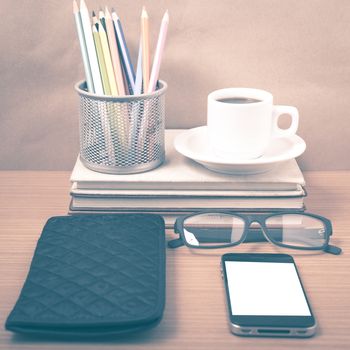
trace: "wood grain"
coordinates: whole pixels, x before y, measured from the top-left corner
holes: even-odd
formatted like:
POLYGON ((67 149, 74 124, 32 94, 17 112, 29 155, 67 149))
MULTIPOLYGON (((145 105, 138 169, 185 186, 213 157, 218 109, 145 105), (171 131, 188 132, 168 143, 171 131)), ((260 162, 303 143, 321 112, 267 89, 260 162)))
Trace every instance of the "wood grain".
MULTIPOLYGON (((295 349, 300 346, 306 349, 347 349, 350 342, 350 259, 348 253, 350 249, 350 172, 306 172, 306 177, 308 196, 305 202, 309 211, 324 215, 332 220, 334 231, 332 242, 344 249, 341 257, 328 254, 305 254, 289 251, 294 257, 300 272, 319 325, 318 335, 309 339, 286 339, 240 338, 229 333, 223 286, 219 271, 220 255, 231 250, 195 253, 184 247, 174 250, 167 250, 167 300, 164 318, 158 327, 147 333, 115 340, 76 342, 54 342, 42 339, 31 339, 15 336, 1 328, 0 333, 0 349, 109 349, 251 349, 295 349)), ((69 172, 55 172, 9 171, 0 173, 0 321, 2 325, 16 300, 26 276, 36 243, 45 222, 51 216, 67 214, 69 200, 69 172)), ((250 244, 235 248, 235 251, 277 252, 278 250, 268 244, 250 244)), ((167 239, 173 238, 174 234, 168 230, 167 239)))

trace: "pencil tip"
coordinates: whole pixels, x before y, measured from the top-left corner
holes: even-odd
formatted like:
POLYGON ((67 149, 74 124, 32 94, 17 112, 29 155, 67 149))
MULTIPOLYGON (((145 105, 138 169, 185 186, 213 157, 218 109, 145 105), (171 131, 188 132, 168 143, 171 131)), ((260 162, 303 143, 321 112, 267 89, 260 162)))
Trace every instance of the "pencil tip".
POLYGON ((112 9, 112 16, 118 19, 119 17, 115 9, 113 7, 112 9))
POLYGON ((146 17, 148 17, 148 13, 147 13, 145 5, 144 7, 143 5, 142 12, 141 16, 146 17))
POLYGON ((78 6, 76 0, 73 0, 73 13, 75 13, 79 11, 78 6))
POLYGON ((92 16, 95 17, 96 15, 93 9, 92 14, 92 16))

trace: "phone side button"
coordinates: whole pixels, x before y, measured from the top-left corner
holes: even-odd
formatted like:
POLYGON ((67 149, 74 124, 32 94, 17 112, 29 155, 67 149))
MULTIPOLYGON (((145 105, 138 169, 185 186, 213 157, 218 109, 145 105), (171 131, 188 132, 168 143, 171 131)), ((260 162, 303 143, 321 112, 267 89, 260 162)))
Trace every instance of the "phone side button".
POLYGON ((238 335, 242 335, 242 336, 246 335, 250 335, 254 334, 254 330, 250 328, 243 328, 240 326, 236 324, 230 323, 231 332, 234 334, 238 335))
POLYGON ((248 334, 252 332, 252 330, 250 329, 241 329, 241 331, 240 329, 241 333, 248 334))

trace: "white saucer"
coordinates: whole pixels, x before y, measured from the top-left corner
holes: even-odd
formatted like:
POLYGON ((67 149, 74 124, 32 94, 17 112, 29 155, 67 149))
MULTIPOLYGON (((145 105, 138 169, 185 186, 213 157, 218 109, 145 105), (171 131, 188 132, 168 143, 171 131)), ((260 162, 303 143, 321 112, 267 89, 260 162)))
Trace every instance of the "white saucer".
POLYGON ((264 155, 256 159, 242 160, 230 160, 219 157, 213 153, 208 144, 207 130, 207 126, 203 126, 184 131, 175 138, 174 145, 177 151, 187 157, 201 164, 211 170, 218 172, 230 174, 253 174, 265 172, 273 168, 278 163, 286 161, 300 156, 306 150, 306 144, 302 138, 296 135, 286 138, 273 138, 264 155))

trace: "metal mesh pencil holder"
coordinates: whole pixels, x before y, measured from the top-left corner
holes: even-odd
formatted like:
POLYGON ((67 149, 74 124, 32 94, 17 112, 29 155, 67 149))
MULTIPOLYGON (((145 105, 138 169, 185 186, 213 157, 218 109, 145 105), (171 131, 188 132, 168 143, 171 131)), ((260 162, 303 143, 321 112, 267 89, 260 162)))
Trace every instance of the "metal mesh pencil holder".
POLYGON ((116 174, 136 173, 150 170, 160 165, 165 160, 164 139, 165 109, 165 92, 168 85, 163 81, 159 81, 157 90, 151 94, 135 95, 130 95, 118 97, 97 95, 87 92, 85 81, 81 81, 74 86, 80 97, 80 158, 84 165, 94 171, 116 174))

